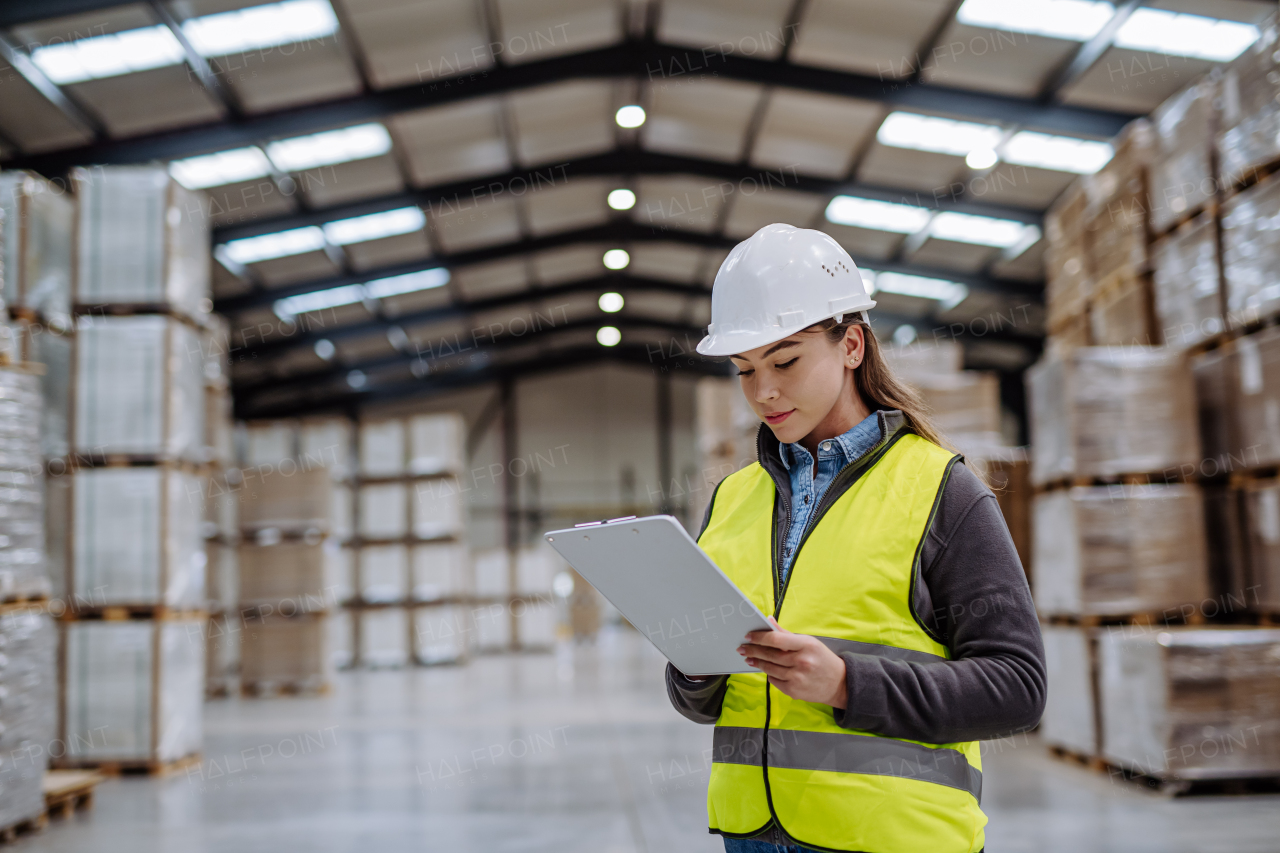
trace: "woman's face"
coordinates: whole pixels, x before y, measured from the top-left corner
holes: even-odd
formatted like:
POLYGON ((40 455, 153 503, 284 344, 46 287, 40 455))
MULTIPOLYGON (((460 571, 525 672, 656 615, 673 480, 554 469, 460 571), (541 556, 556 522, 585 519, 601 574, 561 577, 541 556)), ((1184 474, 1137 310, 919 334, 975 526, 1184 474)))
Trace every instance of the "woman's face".
POLYGON ((772 430, 781 443, 795 443, 809 435, 826 419, 848 393, 846 386, 853 376, 848 371, 862 359, 864 344, 862 326, 852 325, 843 340, 832 344, 822 331, 803 331, 775 343, 730 357, 738 369, 742 391, 755 412, 772 430))

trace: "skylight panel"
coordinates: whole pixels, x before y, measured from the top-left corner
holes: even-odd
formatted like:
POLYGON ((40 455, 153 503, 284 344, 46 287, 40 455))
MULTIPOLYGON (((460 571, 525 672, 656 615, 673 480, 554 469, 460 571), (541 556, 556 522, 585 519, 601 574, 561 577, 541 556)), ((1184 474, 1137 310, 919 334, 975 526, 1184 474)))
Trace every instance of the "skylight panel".
POLYGON ((885 145, 961 156, 965 156, 974 151, 994 148, 1003 135, 1002 127, 896 111, 887 116, 877 132, 877 141, 885 145))
POLYGON ((959 24, 1017 32, 1084 42, 1095 36, 1114 15, 1115 9, 1112 3, 1099 0, 966 0, 955 15, 959 24))
POLYGON ((276 141, 267 145, 267 155, 278 168, 284 171, 292 172, 377 156, 385 153, 391 149, 391 138, 385 127, 379 123, 369 123, 332 131, 328 131, 276 141))
POLYGON ((292 321, 299 314, 338 307, 363 301, 366 295, 364 286, 360 284, 353 284, 287 297, 276 301, 273 305, 273 309, 277 316, 286 321, 292 321))
POLYGON ((448 283, 451 277, 448 268, 434 268, 417 272, 370 281, 365 286, 367 296, 374 298, 381 298, 440 287, 448 283))
POLYGON ((1119 47, 1221 62, 1234 60, 1260 36, 1259 28, 1248 24, 1150 8, 1140 8, 1135 10, 1125 23, 1117 31, 1114 43, 1119 47))
POLYGON ((1001 157, 1009 163, 1040 168, 1086 174, 1095 173, 1113 157, 1113 149, 1108 143, 1040 133, 1029 131, 1021 131, 1010 138, 1000 150, 1001 157))
POLYGON ((280 258, 323 249, 325 244, 324 232, 316 225, 230 241, 219 247, 233 262, 240 264, 249 264, 271 259, 280 258))
POLYGON ((253 146, 243 148, 232 149, 212 154, 193 157, 171 162, 169 168, 171 176, 188 189, 200 189, 269 176, 270 164, 262 150, 253 146))
POLYGON ((412 206, 363 216, 329 222, 323 226, 324 234, 329 243, 336 245, 345 245, 409 233, 419 230, 425 225, 425 216, 417 206, 412 206))
POLYGON ((1035 226, 1014 221, 948 211, 935 215, 929 225, 929 235, 937 239, 1009 249, 1020 244, 1032 233, 1038 236, 1040 230, 1035 226))
POLYGON ((62 85, 115 76, 178 64, 184 60, 183 48, 166 26, 155 26, 38 47, 31 51, 32 62, 55 84, 62 85))
POLYGON ((875 290, 884 292, 930 299, 941 302, 944 309, 954 308, 968 296, 968 287, 960 283, 942 279, 892 272, 880 272, 875 275, 875 290))
POLYGON ((248 50, 259 50, 333 35, 338 29, 338 21, 329 3, 324 0, 287 0, 279 2, 193 18, 182 25, 183 32, 197 52, 206 57, 227 55, 248 50))
POLYGON ((928 225, 932 213, 924 208, 851 196, 839 195, 832 199, 826 210, 826 218, 833 223, 906 234, 915 233, 928 225))

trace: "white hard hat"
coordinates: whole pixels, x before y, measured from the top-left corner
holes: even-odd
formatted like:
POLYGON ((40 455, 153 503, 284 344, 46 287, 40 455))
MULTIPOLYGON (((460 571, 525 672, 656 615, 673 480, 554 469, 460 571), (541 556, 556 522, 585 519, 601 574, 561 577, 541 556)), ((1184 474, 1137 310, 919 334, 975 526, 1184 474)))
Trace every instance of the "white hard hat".
POLYGON ((698 353, 709 356, 724 356, 742 353, 783 339, 811 325, 828 318, 861 312, 874 307, 860 274, 848 253, 828 234, 778 223, 763 227, 732 249, 716 274, 712 295, 712 318, 707 334, 696 347, 698 353))

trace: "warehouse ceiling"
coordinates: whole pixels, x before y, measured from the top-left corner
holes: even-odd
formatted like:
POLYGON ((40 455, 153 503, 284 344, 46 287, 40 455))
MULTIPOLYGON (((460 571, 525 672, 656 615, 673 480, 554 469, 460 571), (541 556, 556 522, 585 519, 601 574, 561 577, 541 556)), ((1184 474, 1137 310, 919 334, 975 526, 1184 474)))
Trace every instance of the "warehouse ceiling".
POLYGON ((0 165, 58 177, 77 166, 167 161, 182 184, 204 190, 214 231, 214 305, 231 323, 232 373, 239 415, 252 417, 330 409, 608 357, 661 369, 724 370, 691 352, 709 318, 709 284, 730 246, 775 220, 824 229, 848 249, 876 289, 878 331, 896 340, 958 336, 971 366, 1015 371, 1035 357, 1042 334, 1042 213, 1073 179, 1105 163, 1109 136, 1239 49, 1275 4, 1250 0, 1075 1, 1065 16, 1061 0, 291 0, 157 0, 123 5, 82 0, 21 0, 0 5, 0 165))

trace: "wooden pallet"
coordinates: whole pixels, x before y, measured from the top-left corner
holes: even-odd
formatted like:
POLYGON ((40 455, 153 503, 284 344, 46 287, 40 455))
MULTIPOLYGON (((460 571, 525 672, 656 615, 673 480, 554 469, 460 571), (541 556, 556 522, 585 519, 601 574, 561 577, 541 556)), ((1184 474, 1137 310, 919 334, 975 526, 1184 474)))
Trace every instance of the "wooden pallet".
POLYGON ((1209 213, 1216 218, 1219 211, 1219 205, 1217 199, 1211 197, 1205 201, 1179 214, 1168 224, 1158 231, 1153 228, 1151 234, 1152 242, 1175 233, 1203 214, 1209 213))
POLYGON ((70 762, 59 762, 60 769, 92 769, 102 776, 144 775, 158 777, 164 777, 197 765, 201 762, 202 755, 197 752, 181 758, 167 761, 151 760, 100 761, 92 760, 77 760, 70 762))
POLYGON ((0 844, 7 844, 14 843, 19 836, 31 835, 43 831, 47 825, 48 819, 47 813, 42 811, 39 815, 16 823, 6 827, 0 828, 0 844))
POLYGON ((1202 479, 1195 473, 1184 477, 1179 467, 1157 472, 1132 473, 1102 476, 1058 478, 1033 486, 1033 494, 1039 494, 1055 491, 1059 491, 1075 487, 1108 487, 1121 486, 1138 487, 1156 485, 1196 484, 1202 479))
POLYGON ((1048 753, 1056 759, 1083 767, 1092 771, 1170 796, 1185 796, 1227 794, 1241 795, 1258 794, 1271 794, 1280 792, 1280 775, 1262 775, 1227 778, 1187 779, 1172 774, 1165 776, 1140 772, 1123 767, 1102 757, 1088 755, 1060 747, 1048 746, 1048 753))
POLYGON ((205 610, 196 608, 172 608, 164 605, 142 604, 129 604, 125 605, 93 606, 68 609, 61 617, 63 621, 170 621, 188 619, 206 619, 208 615, 205 610))
POLYGON ((51 770, 46 772, 42 785, 45 797, 46 811, 50 817, 69 818, 76 810, 92 808, 94 789, 104 778, 101 773, 91 770, 51 770))
POLYGON ((318 684, 308 682, 274 681, 241 682, 240 695, 247 698, 313 697, 329 695, 333 689, 332 684, 328 681, 318 684))
POLYGON ((1239 175, 1231 176, 1224 187, 1225 195, 1229 198, 1239 194, 1252 187, 1268 180, 1280 170, 1280 157, 1252 166, 1239 175))
POLYGON ((1121 614, 1099 615, 1078 615, 1056 614, 1041 616, 1046 624, 1090 628, 1113 626, 1126 626, 1149 627, 1171 625, 1184 625, 1195 626, 1205 624, 1205 616, 1198 607, 1188 613, 1177 607, 1166 610, 1121 614))

